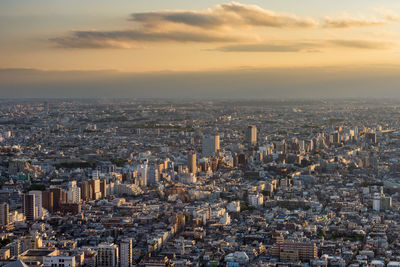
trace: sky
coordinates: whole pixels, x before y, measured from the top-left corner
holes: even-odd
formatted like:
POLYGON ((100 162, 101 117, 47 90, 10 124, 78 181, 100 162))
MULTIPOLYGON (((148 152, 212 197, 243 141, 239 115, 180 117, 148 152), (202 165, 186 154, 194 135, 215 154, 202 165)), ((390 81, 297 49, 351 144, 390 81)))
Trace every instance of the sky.
POLYGON ((398 97, 400 97, 400 79, 397 74, 400 69, 400 0, 343 0, 327 1, 315 0, 243 1, 133 0, 1 0, 0 8, 0 97, 95 97, 242 98, 398 97))

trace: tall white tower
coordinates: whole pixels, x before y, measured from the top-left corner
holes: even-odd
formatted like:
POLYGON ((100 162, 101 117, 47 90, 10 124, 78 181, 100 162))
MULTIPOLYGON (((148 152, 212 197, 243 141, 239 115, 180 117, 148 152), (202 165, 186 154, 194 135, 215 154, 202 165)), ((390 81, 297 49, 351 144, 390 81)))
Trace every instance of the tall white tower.
POLYGON ((381 209, 381 195, 379 193, 375 193, 373 197, 373 210, 378 211, 382 210, 381 209))

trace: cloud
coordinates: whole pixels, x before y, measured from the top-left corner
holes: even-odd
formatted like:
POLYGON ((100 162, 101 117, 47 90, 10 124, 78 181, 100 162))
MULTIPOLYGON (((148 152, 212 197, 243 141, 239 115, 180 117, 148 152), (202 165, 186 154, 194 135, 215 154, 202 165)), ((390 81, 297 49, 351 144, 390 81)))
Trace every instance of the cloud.
POLYGON ((291 43, 286 41, 287 42, 277 42, 257 44, 244 44, 224 46, 216 49, 219 51, 226 52, 292 52, 311 51, 315 51, 315 49, 319 47, 319 44, 310 42, 295 42, 291 43))
POLYGON ((327 41, 328 43, 336 46, 349 48, 366 49, 388 49, 394 46, 392 45, 394 44, 387 42, 378 41, 364 40, 355 40, 357 39, 351 40, 343 40, 338 39, 334 40, 329 40, 327 41))
POLYGON ((316 21, 310 18, 301 18, 295 15, 279 13, 264 9, 254 5, 247 5, 234 2, 214 6, 212 9, 200 11, 163 11, 131 14, 131 20, 152 28, 161 26, 167 23, 182 24, 188 26, 192 26, 206 29, 226 26, 231 27, 264 27, 287 28, 307 28, 314 27, 318 25, 316 21))
POLYGON ((224 22, 222 18, 216 16, 209 11, 202 12, 198 11, 162 11, 158 12, 138 13, 131 14, 131 20, 137 22, 141 24, 147 28, 154 28, 159 26, 165 23, 176 23, 203 28, 215 27, 223 25, 224 22))
POLYGON ((107 31, 96 30, 84 31, 85 30, 72 31, 69 35, 51 38, 50 41, 63 48, 131 48, 136 47, 135 43, 140 42, 179 42, 218 43, 252 41, 257 38, 246 32, 241 36, 237 34, 237 28, 260 27, 287 28, 307 28, 316 26, 317 22, 309 18, 301 18, 291 14, 283 14, 263 9, 257 6, 251 5, 246 5, 235 2, 218 5, 211 9, 196 11, 197 10, 181 11, 162 11, 142 13, 135 13, 130 16, 130 20, 136 23, 136 27, 132 29, 107 31))
POLYGON ((108 48, 125 48, 123 49, 133 48, 133 46, 126 42, 109 39, 103 38, 94 38, 87 36, 83 38, 78 36, 81 36, 80 32, 73 32, 72 36, 64 37, 59 37, 51 39, 52 42, 56 43, 58 47, 67 48, 97 49, 108 48))
MULTIPOLYGON (((175 10, 134 13, 130 15, 129 20, 134 22, 132 29, 101 31, 103 30, 75 30, 64 36, 55 37, 49 40, 58 47, 65 48, 100 49, 109 48, 136 48, 141 47, 140 43, 145 42, 149 43, 172 42, 186 43, 190 42, 197 43, 225 43, 230 44, 216 49, 225 52, 287 52, 316 51, 315 48, 331 45, 346 47, 369 49, 384 49, 390 46, 387 43, 355 40, 339 40, 327 42, 318 41, 314 42, 297 41, 292 43, 278 42, 259 43, 262 38, 261 31, 248 31, 253 29, 268 28, 304 29, 319 26, 318 22, 310 18, 300 17, 293 14, 279 13, 265 9, 255 5, 248 5, 234 2, 217 5, 207 10, 175 10), (258 41, 254 44, 247 43, 258 41)), ((377 26, 385 25, 399 18, 389 10, 380 10, 381 20, 376 19, 356 18, 349 17, 333 18, 326 17, 323 21, 322 27, 333 28, 343 28, 377 26)))
POLYGON ((399 22, 400 20, 400 16, 393 11, 389 9, 381 8, 377 9, 374 10, 384 19, 388 21, 395 22, 399 22))
POLYGON ((387 49, 391 48, 394 44, 388 42, 384 42, 371 40, 357 39, 333 39, 331 40, 319 40, 297 41, 277 41, 266 43, 245 44, 231 45, 223 46, 216 49, 217 51, 228 52, 283 52, 281 53, 290 52, 310 52, 321 51, 321 49, 332 47, 338 47, 358 49, 387 49))
POLYGON ((389 23, 387 21, 371 19, 353 18, 349 18, 345 17, 341 18, 332 18, 328 17, 324 19, 324 27, 329 28, 345 28, 360 27, 381 26, 386 25, 389 23))
POLYGON ((69 36, 53 38, 51 41, 57 44, 58 47, 67 48, 132 48, 132 42, 164 42, 168 41, 179 42, 216 43, 233 42, 244 40, 246 38, 242 36, 231 35, 212 32, 180 31, 158 32, 149 32, 149 31, 140 29, 140 30, 108 31, 73 31, 69 36))

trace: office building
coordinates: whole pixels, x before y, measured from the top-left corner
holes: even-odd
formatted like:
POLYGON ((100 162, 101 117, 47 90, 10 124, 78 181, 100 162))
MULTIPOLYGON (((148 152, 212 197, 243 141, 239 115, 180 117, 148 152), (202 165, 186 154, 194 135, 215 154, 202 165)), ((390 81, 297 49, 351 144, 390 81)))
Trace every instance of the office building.
POLYGON ((98 250, 97 259, 98 267, 117 267, 119 263, 119 261, 118 246, 114 244, 102 243, 98 245, 98 250))
POLYGON ((275 257, 279 257, 281 261, 282 260, 294 261, 301 260, 306 261, 314 259, 318 257, 318 249, 315 243, 301 243, 286 241, 281 241, 283 242, 278 242, 271 247, 271 255, 275 257))
POLYGON ((48 211, 48 212, 52 213, 54 211, 54 207, 53 192, 49 191, 46 191, 42 192, 42 207, 48 211))
POLYGON ((132 249, 132 239, 125 239, 127 240, 123 240, 120 245, 120 267, 131 267, 132 265, 132 256, 133 258, 132 249))
POLYGON ((100 181, 100 186, 101 198, 104 198, 102 199, 106 198, 107 194, 107 181, 104 179, 100 181))
POLYGON ((248 126, 246 134, 246 141, 249 146, 256 146, 257 144, 257 127, 255 125, 251 125, 249 126, 248 126))
POLYGON ((30 191, 29 194, 35 196, 35 204, 36 214, 37 218, 41 218, 43 216, 42 205, 42 191, 30 191))
POLYGON ((146 163, 137 166, 137 174, 138 184, 141 186, 147 186, 147 179, 148 165, 146 163))
POLYGON ((378 211, 378 213, 381 209, 381 195, 379 193, 375 193, 373 197, 373 209, 374 211, 378 211))
POLYGON ((37 214, 36 211, 37 211, 35 203, 35 195, 29 194, 30 193, 23 195, 23 211, 27 221, 33 221, 37 218, 37 214))
POLYGON ((100 180, 96 179, 93 179, 89 181, 90 191, 91 189, 91 195, 93 200, 98 200, 100 199, 102 194, 101 195, 100 184, 100 180))
POLYGON ((365 136, 365 141, 369 144, 376 144, 377 142, 377 137, 376 133, 366 133, 365 136))
POLYGON ((67 193, 60 188, 51 188, 50 191, 51 192, 53 193, 53 203, 54 209, 55 211, 60 210, 61 205, 65 203, 66 203, 67 199, 67 193))
POLYGON ((87 201, 91 200, 91 192, 90 185, 88 181, 84 181, 80 183, 79 186, 81 190, 81 198, 83 201, 87 201))
POLYGON ((188 165, 187 163, 189 171, 189 172, 195 174, 197 173, 197 164, 196 159, 197 161, 197 156, 195 152, 190 152, 188 155, 188 165))
POLYGON ((75 267, 76 265, 75 257, 73 256, 63 256, 59 255, 61 256, 49 256, 43 257, 43 267, 75 267))
POLYGON ((4 203, 6 202, 0 204, 0 226, 7 226, 9 223, 9 207, 8 203, 4 203))
POLYGON ((220 139, 219 135, 214 135, 216 136, 203 136, 202 143, 202 151, 203 157, 209 157, 214 155, 219 151, 220 147, 220 139))
POLYGON ((81 190, 77 185, 76 181, 70 181, 68 184, 67 201, 69 203, 80 203, 81 197, 81 190))

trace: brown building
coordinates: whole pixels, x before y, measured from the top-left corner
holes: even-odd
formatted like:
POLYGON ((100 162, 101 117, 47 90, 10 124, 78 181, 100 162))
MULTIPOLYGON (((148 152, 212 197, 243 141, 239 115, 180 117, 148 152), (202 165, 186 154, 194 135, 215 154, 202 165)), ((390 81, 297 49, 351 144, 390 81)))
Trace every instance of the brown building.
POLYGON ((54 201, 53 192, 51 191, 46 191, 42 192, 42 207, 46 209, 47 211, 51 213, 54 212, 54 201))
POLYGON ((101 198, 106 198, 107 194, 107 181, 104 179, 100 181, 100 186, 101 198))
POLYGON ((154 257, 147 257, 143 259, 140 263, 141 266, 150 267, 159 267, 174 266, 170 261, 168 257, 156 256, 152 256, 154 257))
POLYGON ((89 182, 90 187, 89 189, 91 192, 90 191, 91 196, 91 199, 96 200, 100 199, 101 197, 100 182, 101 181, 97 179, 96 179, 89 180, 89 182))
POLYGON ((53 193, 53 210, 56 211, 60 210, 60 208, 62 204, 67 202, 67 192, 59 188, 53 188, 49 191, 53 193))
POLYGON ((9 207, 8 203, 4 203, 6 202, 0 204, 0 226, 7 226, 9 223, 9 207))
POLYGON ((80 183, 79 186, 81 189, 81 197, 83 201, 87 201, 91 200, 91 193, 90 186, 88 181, 84 181, 80 183))
POLYGON ((64 213, 72 213, 76 214, 81 212, 81 205, 77 203, 62 203, 61 205, 60 203, 59 211, 60 211, 64 213))
POLYGON ((286 241, 282 241, 274 244, 271 248, 270 252, 272 256, 281 258, 279 260, 288 260, 292 261, 299 260, 307 261, 318 257, 318 251, 317 247, 315 243, 301 243, 286 241))
POLYGON ((187 163, 189 170, 189 172, 195 174, 197 173, 197 156, 195 152, 190 152, 188 155, 188 165, 187 163))

